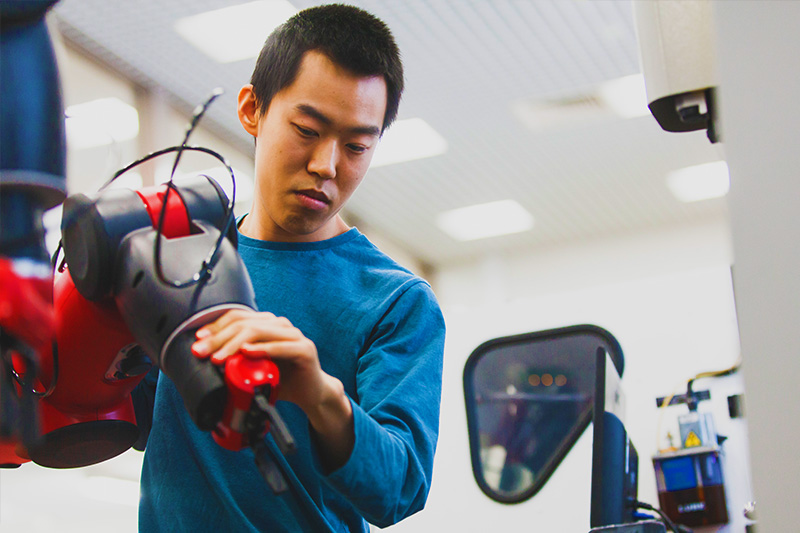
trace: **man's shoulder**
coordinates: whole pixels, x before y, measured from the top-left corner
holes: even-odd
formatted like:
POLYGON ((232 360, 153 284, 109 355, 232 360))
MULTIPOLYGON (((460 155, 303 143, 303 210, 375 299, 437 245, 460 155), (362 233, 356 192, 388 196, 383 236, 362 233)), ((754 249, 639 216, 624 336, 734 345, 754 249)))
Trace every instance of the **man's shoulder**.
POLYGON ((365 236, 361 234, 358 239, 354 239, 353 244, 357 248, 357 252, 353 254, 352 258, 369 272, 378 277, 392 280, 395 284, 407 287, 418 284, 429 286, 428 282, 410 269, 399 262, 379 247, 365 236))

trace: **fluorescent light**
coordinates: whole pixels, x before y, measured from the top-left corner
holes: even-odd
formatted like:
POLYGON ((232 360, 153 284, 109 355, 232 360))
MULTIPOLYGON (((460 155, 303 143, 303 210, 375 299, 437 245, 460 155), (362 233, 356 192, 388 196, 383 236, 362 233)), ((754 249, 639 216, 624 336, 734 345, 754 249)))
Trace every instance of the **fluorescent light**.
POLYGON ((443 231, 455 239, 461 241, 466 241, 526 231, 533 227, 534 221, 533 216, 514 200, 503 200, 456 209, 442 213, 436 219, 437 226, 443 231))
POLYGON ((179 35, 217 62, 226 63, 256 57, 259 53, 268 35, 277 27, 297 12, 296 8, 286 0, 260 0, 206 12, 180 19, 175 23, 174 28, 179 35))
POLYGON ((66 133, 69 148, 81 149, 107 145, 135 138, 138 134, 139 130, 138 112, 135 108, 115 97, 109 97, 67 107, 66 112, 66 133))
POLYGON ((384 134, 377 147, 370 165, 372 168, 439 155, 445 153, 448 146, 447 141, 426 122, 420 117, 396 121, 384 134))
POLYGON ((725 161, 719 161, 683 168, 672 172, 667 175, 667 185, 671 192, 680 200, 684 202, 692 202, 725 196, 729 192, 730 180, 728 166, 725 161))
POLYGON ((601 101, 618 115, 623 118, 633 118, 650 114, 648 106, 644 79, 642 74, 636 74, 615 79, 602 83, 598 88, 598 95, 601 101))

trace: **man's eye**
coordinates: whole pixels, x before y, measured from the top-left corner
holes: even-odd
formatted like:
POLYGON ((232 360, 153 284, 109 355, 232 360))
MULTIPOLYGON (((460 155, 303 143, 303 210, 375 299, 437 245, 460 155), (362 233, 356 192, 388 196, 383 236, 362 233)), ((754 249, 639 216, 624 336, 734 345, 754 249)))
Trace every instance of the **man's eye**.
POLYGON ((347 144, 348 148, 352 151, 356 153, 363 153, 367 151, 369 149, 365 146, 356 144, 347 144))
POLYGON ((296 125, 294 125, 297 131, 302 135, 306 137, 311 137, 316 136, 316 132, 310 129, 294 124, 296 125))

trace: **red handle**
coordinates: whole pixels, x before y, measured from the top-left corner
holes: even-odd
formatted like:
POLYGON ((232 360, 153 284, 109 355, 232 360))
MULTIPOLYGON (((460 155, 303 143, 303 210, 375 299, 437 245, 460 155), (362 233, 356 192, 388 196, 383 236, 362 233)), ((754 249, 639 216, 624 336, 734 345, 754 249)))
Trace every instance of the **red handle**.
MULTIPOLYGON (((270 404, 274 404, 277 398, 279 379, 278 367, 267 356, 256 358, 237 353, 227 359, 225 365, 225 381, 228 388, 228 400, 222 420, 213 433, 216 442, 227 449, 238 450, 250 445, 248 428, 245 427, 245 421, 253 406, 254 398, 257 393, 265 394, 270 404)), ((263 418, 263 427, 259 433, 262 437, 269 429, 269 422, 263 418)))

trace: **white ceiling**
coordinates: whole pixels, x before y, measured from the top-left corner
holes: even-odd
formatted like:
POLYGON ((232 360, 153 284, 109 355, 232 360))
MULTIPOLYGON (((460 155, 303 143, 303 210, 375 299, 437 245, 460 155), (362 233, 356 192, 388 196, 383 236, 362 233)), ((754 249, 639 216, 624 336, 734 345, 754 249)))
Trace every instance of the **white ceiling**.
MULTIPOLYGON (((588 92, 599 83, 640 72, 631 1, 542 0, 350 0, 382 18, 394 32, 404 58, 407 85, 399 118, 422 117, 447 139, 449 149, 445 155, 373 169, 348 206, 349 216, 376 230, 435 268, 490 253, 510 253, 664 226, 694 224, 725 215, 725 199, 682 204, 666 188, 665 175, 669 170, 721 159, 722 145, 712 145, 702 132, 675 134, 662 131, 650 115, 632 119, 596 117, 534 131, 514 114, 513 107, 543 100, 568 99, 588 92), (518 234, 457 243, 435 226, 435 217, 445 210, 511 197, 535 216, 534 229, 518 234)), ((232 110, 238 89, 249 80, 254 59, 219 65, 188 44, 172 29, 176 19, 241 2, 229 0, 61 0, 53 11, 64 39, 142 86, 163 89, 178 106, 190 111, 216 87, 224 87, 225 95, 210 110, 204 122, 245 151, 252 147, 232 110)), ((291 0, 298 9, 323 2, 291 0)))

